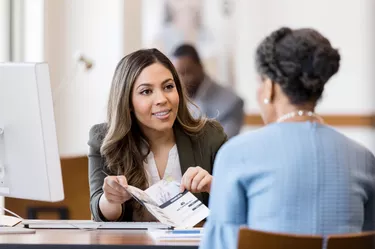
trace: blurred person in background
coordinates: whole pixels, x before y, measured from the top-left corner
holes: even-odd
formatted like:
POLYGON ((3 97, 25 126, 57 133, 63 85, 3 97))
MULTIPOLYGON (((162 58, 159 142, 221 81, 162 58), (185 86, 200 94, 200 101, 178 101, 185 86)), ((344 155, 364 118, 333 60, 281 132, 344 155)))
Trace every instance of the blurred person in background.
POLYGON ((181 78, 182 82, 185 86, 190 97, 199 108, 203 114, 210 118, 213 118, 220 122, 229 138, 237 135, 240 131, 244 121, 244 101, 230 89, 222 86, 215 82, 206 74, 197 51, 191 44, 182 44, 173 51, 172 58, 174 65, 181 78))

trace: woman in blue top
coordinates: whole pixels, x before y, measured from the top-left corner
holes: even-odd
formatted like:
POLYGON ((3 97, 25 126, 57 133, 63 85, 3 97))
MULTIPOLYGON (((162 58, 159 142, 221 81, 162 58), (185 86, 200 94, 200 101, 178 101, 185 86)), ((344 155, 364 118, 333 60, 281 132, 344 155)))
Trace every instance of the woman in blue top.
POLYGON ((211 213, 205 225, 205 233, 201 245, 202 249, 237 248, 237 237, 240 226, 247 226, 253 229, 274 232, 320 235, 359 232, 366 230, 375 230, 375 157, 368 150, 325 124, 321 117, 314 113, 315 107, 323 92, 325 84, 339 69, 340 54, 333 48, 328 40, 315 30, 282 28, 273 32, 261 42, 256 52, 256 65, 261 81, 257 93, 257 97, 265 127, 236 137, 225 144, 219 151, 215 161, 210 200, 211 213))

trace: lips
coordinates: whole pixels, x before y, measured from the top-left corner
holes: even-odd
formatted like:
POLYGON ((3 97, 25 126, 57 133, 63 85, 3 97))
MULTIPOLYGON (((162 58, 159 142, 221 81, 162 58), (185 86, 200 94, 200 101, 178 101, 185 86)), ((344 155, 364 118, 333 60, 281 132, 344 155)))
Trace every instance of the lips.
POLYGON ((169 114, 171 112, 170 108, 169 110, 165 110, 157 112, 154 112, 153 115, 158 117, 162 117, 169 114))

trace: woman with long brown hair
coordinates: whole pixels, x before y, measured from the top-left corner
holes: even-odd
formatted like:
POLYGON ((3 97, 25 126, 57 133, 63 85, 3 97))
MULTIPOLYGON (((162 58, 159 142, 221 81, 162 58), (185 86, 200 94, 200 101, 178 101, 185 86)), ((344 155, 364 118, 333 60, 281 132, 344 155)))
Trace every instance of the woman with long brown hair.
POLYGON ((186 96, 177 73, 169 59, 157 49, 139 50, 124 57, 118 64, 115 71, 108 101, 107 122, 93 126, 90 131, 89 146, 89 166, 90 206, 93 218, 97 221, 150 221, 155 219, 132 198, 124 189, 128 184, 144 190, 162 179, 169 177, 181 182, 181 190, 187 189, 193 192, 207 206, 212 178, 212 167, 216 153, 227 138, 221 126, 216 122, 202 117, 198 119, 192 117, 187 107, 189 100, 186 96))

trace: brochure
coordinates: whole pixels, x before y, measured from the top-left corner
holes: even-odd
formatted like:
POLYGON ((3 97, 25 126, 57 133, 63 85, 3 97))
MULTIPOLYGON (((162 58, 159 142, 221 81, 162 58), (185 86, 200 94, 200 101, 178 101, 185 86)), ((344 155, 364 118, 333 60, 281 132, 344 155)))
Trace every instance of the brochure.
POLYGON ((140 203, 157 219, 162 223, 177 228, 190 228, 194 226, 204 219, 209 215, 209 209, 198 199, 190 192, 186 190, 181 193, 180 190, 180 183, 172 180, 167 180, 163 179, 150 187, 144 191, 130 185, 126 187, 127 192, 132 195, 132 197, 140 203))

